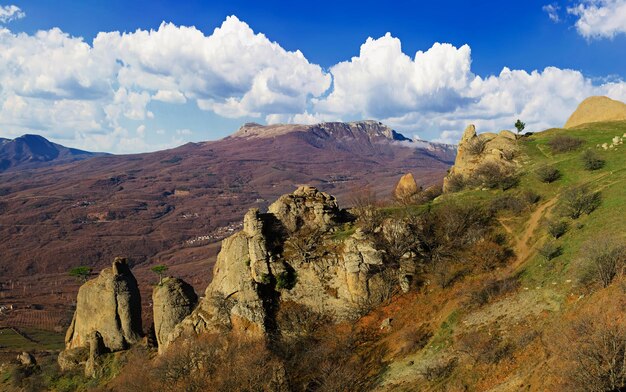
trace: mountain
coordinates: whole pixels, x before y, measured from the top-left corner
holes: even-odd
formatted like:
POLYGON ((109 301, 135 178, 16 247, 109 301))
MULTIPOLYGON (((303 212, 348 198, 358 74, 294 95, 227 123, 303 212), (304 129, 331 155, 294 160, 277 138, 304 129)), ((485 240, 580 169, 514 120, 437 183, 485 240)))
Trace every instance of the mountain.
MULTIPOLYGON (((221 239, 238 229, 243 216, 250 206, 264 208, 280 195, 291 192, 301 184, 307 184, 337 196, 342 205, 350 206, 354 198, 375 192, 380 199, 389 198, 394 185, 403 174, 411 172, 420 186, 441 182, 455 155, 455 146, 411 142, 382 124, 373 122, 306 125, 263 126, 247 124, 234 134, 221 140, 188 144, 169 150, 143 154, 98 156, 87 160, 26 171, 10 170, 0 174, 0 274, 2 280, 17 279, 24 282, 33 280, 32 287, 49 294, 51 290, 73 290, 69 281, 67 287, 49 286, 59 279, 64 280, 70 267, 84 265, 99 269, 116 256, 128 256, 133 266, 142 265, 146 272, 140 279, 151 279, 148 264, 165 263, 181 277, 193 277, 192 284, 206 284, 221 239)), ((27 298, 19 294, 19 301, 51 301, 50 296, 32 294, 27 298)))
POLYGON ((105 155, 101 153, 94 153, 66 147, 49 141, 42 136, 26 134, 12 140, 8 139, 0 138, 0 172, 14 169, 35 168, 53 164, 69 162, 105 155))
POLYGON ((614 100, 604 96, 592 96, 582 101, 566 122, 564 128, 570 128, 589 123, 612 121, 619 121, 626 120, 626 104, 620 101, 614 100))

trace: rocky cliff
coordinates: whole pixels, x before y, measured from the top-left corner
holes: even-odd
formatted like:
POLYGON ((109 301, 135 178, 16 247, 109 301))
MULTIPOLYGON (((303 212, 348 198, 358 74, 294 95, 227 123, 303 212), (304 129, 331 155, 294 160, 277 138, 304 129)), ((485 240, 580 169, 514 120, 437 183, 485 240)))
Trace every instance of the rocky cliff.
POLYGON ((171 340, 183 335, 230 330, 255 336, 267 336, 280 333, 275 314, 282 304, 291 303, 333 320, 344 320, 356 316, 365 304, 380 302, 389 286, 399 286, 398 270, 385 268, 382 254, 367 235, 357 231, 343 239, 338 239, 338 233, 351 218, 348 213, 338 207, 335 198, 312 187, 304 186, 290 194, 282 196, 270 206, 266 214, 252 208, 244 217, 243 230, 224 240, 214 268, 214 279, 206 289, 205 296, 192 314, 183 320, 169 336, 171 340))
POLYGON ((505 170, 515 168, 518 164, 515 159, 519 151, 516 141, 516 136, 512 131, 504 130, 497 134, 493 133, 487 133, 477 134, 476 129, 474 125, 469 125, 465 130, 459 143, 457 155, 453 166, 444 180, 444 192, 452 190, 452 183, 455 178, 459 178, 466 182, 473 177, 477 170, 485 165, 494 165, 488 169, 501 169, 505 170))

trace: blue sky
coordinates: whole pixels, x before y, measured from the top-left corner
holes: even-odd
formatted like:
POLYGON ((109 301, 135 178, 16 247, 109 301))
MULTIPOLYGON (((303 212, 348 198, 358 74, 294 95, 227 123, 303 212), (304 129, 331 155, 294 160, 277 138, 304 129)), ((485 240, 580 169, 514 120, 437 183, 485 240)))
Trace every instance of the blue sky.
POLYGON ((495 2, 440 1, 436 2, 266 1, 133 1, 15 1, 0 2, 0 136, 11 137, 27 132, 38 133, 70 146, 123 153, 155 150, 191 141, 211 140, 226 136, 245 122, 309 122, 372 118, 386 122, 407 135, 454 143, 467 123, 476 123, 483 132, 509 127, 520 116, 535 130, 561 125, 579 101, 591 94, 607 95, 626 100, 626 0, 591 0, 495 2))

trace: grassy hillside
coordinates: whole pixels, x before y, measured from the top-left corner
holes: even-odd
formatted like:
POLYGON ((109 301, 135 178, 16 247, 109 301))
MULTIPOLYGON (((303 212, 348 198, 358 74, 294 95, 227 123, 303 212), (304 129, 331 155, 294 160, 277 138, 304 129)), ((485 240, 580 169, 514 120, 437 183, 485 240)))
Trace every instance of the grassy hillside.
MULTIPOLYGON (((408 328, 409 323, 424 322, 434 326, 433 336, 425 348, 407 356, 395 356, 381 377, 380 390, 408 390, 419 386, 421 390, 491 390, 496 391, 523 390, 574 390, 582 384, 574 375, 581 366, 593 367, 581 352, 591 352, 590 347, 600 347, 607 339, 592 340, 611 331, 622 349, 626 341, 624 322, 626 284, 619 270, 607 288, 600 281, 593 256, 608 246, 618 247, 626 245, 626 146, 620 145, 605 150, 600 146, 626 134, 626 122, 588 124, 572 129, 551 129, 519 140, 522 164, 518 186, 508 190, 468 190, 439 197, 432 205, 445 207, 450 202, 473 204, 485 207, 502 204, 501 200, 522 199, 528 194, 537 194, 540 200, 528 208, 497 209, 497 220, 507 234, 517 257, 507 265, 488 273, 476 271, 445 291, 433 287, 415 301, 422 306, 429 302, 428 319, 410 314, 418 307, 396 315, 399 330, 408 328), (599 192, 600 202, 594 210, 575 219, 564 215, 567 193, 586 186, 590 194, 599 192), (561 135, 579 139, 579 146, 570 151, 555 153, 549 143, 561 135), (587 149, 593 151, 605 164, 596 170, 586 170, 582 156, 587 149), (546 166, 556 168, 561 176, 551 183, 543 182, 537 172, 546 166), (548 222, 564 222, 566 232, 556 240, 548 231, 548 222), (494 293, 483 303, 474 307, 473 296, 481 287, 494 293), (517 282, 512 288, 499 289, 497 284, 485 287, 484 281, 494 280, 498 282, 517 282), (555 251, 548 257, 544 256, 548 247, 555 251)), ((595 389, 592 381, 587 380, 588 390, 604 390, 602 385, 595 389)))

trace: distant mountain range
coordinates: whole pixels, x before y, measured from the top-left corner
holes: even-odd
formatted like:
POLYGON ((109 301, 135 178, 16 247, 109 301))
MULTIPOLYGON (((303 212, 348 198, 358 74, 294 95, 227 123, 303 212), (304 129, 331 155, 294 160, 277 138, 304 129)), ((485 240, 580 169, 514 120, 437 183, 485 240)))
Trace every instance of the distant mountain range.
POLYGON ((64 272, 74 265, 89 265, 99 268, 110 263, 113 256, 124 255, 131 257, 136 264, 151 261, 173 265, 184 261, 211 258, 204 245, 216 241, 231 231, 251 206, 265 208, 267 203, 303 184, 309 184, 337 196, 342 207, 349 205, 355 196, 369 189, 381 198, 388 198, 395 184, 404 173, 411 172, 420 184, 429 185, 441 181, 456 156, 455 146, 410 140, 379 122, 365 121, 350 123, 325 123, 313 125, 272 125, 246 124, 231 136, 215 141, 187 144, 173 149, 143 154, 98 156, 53 144, 40 137, 28 136, 2 143, 3 158, 10 162, 9 169, 0 175, 0 276, 64 272), (92 158, 67 164, 70 159, 92 158), (67 162, 63 165, 50 166, 54 162, 67 162), (35 168, 42 161, 48 166, 35 168))
POLYGON ((26 168, 36 168, 58 163, 66 163, 98 156, 107 155, 102 153, 94 153, 66 147, 49 141, 41 136, 27 134, 14 139, 10 139, 0 138, 0 172, 8 170, 26 168))

